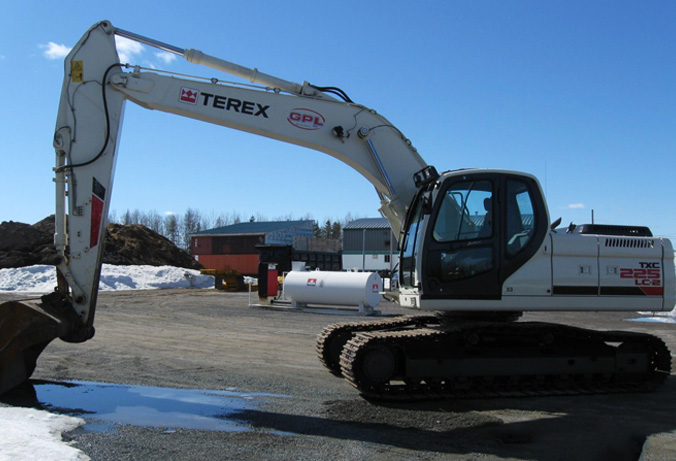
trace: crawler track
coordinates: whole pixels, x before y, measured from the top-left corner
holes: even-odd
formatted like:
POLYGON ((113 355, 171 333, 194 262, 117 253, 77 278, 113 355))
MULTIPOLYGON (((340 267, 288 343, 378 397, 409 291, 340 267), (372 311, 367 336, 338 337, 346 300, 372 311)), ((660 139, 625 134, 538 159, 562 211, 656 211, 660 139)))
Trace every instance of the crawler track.
POLYGON ((437 316, 402 316, 389 319, 364 322, 354 322, 330 325, 324 328, 318 335, 316 349, 320 360, 331 373, 337 376, 341 376, 340 356, 344 346, 355 334, 363 332, 386 331, 399 330, 405 328, 422 326, 441 322, 437 316))
POLYGON ((374 399, 399 400, 577 394, 650 391, 659 387, 668 376, 671 368, 671 356, 665 344, 657 337, 640 333, 616 331, 602 332, 555 324, 524 322, 515 323, 466 321, 443 323, 437 316, 404 317, 383 322, 355 323, 329 327, 318 337, 318 352, 335 368, 334 360, 338 349, 340 372, 365 397, 374 399), (328 355, 327 350, 330 343, 332 351, 328 355))

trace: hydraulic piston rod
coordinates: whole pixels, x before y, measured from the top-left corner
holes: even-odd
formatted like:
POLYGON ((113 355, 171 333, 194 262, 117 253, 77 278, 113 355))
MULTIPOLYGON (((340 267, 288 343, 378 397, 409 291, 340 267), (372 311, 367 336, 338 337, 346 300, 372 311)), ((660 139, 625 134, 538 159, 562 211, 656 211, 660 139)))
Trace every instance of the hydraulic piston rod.
POLYGON ((250 81, 252 83, 258 83, 273 88, 277 88, 284 91, 295 94, 303 94, 303 85, 285 80, 271 75, 260 72, 256 68, 252 69, 218 58, 208 55, 199 50, 191 49, 185 49, 178 47, 122 29, 115 28, 115 34, 122 37, 136 41, 140 43, 155 47, 164 51, 179 55, 188 61, 195 64, 202 65, 231 74, 250 81))

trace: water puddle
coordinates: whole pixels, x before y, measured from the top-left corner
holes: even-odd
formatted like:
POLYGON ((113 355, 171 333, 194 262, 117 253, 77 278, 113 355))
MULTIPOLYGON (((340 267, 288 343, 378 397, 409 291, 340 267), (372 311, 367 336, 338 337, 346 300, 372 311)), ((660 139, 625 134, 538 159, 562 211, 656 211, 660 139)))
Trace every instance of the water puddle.
POLYGON ((658 323, 663 323, 672 324, 676 323, 676 318, 669 316, 654 316, 650 317, 644 317, 640 318, 626 319, 629 321, 641 322, 658 323))
POLYGON ((270 394, 210 390, 165 388, 75 381, 65 382, 31 381, 32 389, 22 388, 18 391, 13 391, 2 397, 4 403, 20 406, 29 406, 55 413, 83 417, 88 421, 83 429, 93 432, 114 432, 119 425, 166 428, 169 433, 176 429, 189 429, 236 432, 250 431, 252 428, 237 419, 237 415, 244 411, 257 409, 257 404, 265 398, 286 396, 270 394))

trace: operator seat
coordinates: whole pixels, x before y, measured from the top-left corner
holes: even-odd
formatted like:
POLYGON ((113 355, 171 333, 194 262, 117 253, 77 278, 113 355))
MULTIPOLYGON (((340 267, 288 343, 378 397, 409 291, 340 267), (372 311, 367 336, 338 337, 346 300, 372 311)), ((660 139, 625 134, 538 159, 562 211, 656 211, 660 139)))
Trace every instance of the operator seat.
POLYGON ((492 201, 491 197, 488 197, 483 200, 483 205, 486 211, 483 222, 478 234, 478 238, 486 238, 492 236, 492 201))

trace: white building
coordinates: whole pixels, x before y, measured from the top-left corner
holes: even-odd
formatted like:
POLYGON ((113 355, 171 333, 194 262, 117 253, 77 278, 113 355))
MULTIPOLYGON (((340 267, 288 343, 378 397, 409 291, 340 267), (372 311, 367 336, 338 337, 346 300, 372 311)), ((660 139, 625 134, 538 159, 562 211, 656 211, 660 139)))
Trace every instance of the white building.
POLYGON ((388 222, 385 218, 365 218, 352 221, 343 228, 343 248, 342 261, 343 269, 348 270, 355 269, 367 271, 390 271, 396 267, 398 260, 397 242, 388 222))

